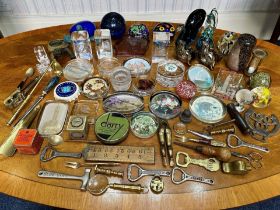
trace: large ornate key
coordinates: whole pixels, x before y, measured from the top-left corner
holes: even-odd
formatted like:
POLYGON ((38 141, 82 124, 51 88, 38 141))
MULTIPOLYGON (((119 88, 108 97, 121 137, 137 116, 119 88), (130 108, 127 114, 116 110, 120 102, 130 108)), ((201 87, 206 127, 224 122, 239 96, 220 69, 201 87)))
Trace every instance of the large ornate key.
POLYGON ((194 159, 190 158, 190 157, 187 153, 181 152, 177 152, 176 157, 176 164, 181 167, 186 167, 190 164, 193 164, 201 166, 205 168, 210 171, 218 171, 220 168, 220 162, 216 158, 202 159, 194 159), (179 161, 180 157, 180 155, 184 155, 184 162, 182 165, 179 161))

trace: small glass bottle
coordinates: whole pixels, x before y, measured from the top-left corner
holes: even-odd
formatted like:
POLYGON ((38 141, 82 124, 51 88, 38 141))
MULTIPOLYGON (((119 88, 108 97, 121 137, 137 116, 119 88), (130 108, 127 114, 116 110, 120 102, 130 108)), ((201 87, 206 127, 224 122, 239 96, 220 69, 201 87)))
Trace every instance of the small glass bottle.
POLYGON ((101 59, 105 57, 113 57, 112 43, 111 38, 110 30, 108 29, 97 29, 94 34, 94 38, 96 46, 96 50, 98 59, 101 59))
POLYGON ((71 33, 71 38, 73 46, 73 50, 75 54, 76 58, 87 59, 85 60, 90 60, 93 58, 91 44, 88 32, 84 30, 80 31, 75 31, 71 33))

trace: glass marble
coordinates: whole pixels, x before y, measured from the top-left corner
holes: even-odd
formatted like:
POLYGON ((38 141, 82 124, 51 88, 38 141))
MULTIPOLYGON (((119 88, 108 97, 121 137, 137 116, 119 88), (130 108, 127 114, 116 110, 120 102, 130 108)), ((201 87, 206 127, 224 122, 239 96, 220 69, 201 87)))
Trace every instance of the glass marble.
POLYGON ((112 39, 119 39, 124 35, 126 27, 125 22, 125 18, 124 20, 123 16, 118 13, 114 12, 109 12, 111 13, 108 13, 102 18, 101 23, 101 29, 109 29, 111 34, 112 39))

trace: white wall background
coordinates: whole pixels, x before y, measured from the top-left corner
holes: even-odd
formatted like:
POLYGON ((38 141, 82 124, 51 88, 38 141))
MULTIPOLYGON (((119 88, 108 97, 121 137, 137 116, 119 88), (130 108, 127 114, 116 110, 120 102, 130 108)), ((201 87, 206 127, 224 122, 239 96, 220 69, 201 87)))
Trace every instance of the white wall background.
POLYGON ((244 33, 253 33, 257 38, 269 39, 280 12, 280 0, 0 0, 0 28, 5 36, 11 35, 17 33, 34 29, 63 24, 74 23, 83 20, 100 21, 103 16, 108 12, 113 11, 119 12, 124 16, 126 20, 142 20, 165 21, 171 22, 184 23, 189 14, 194 10, 198 8, 202 8, 209 12, 215 7, 219 10, 219 19, 218 28, 244 33))

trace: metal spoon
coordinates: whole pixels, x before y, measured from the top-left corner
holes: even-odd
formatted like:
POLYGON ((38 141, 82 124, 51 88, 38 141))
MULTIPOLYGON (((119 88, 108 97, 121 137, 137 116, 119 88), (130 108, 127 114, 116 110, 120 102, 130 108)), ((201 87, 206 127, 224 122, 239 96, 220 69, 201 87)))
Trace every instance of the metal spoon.
POLYGON ((34 73, 34 69, 31 67, 26 70, 24 79, 21 81, 17 87, 17 88, 21 90, 23 87, 28 77, 31 77, 34 73))

